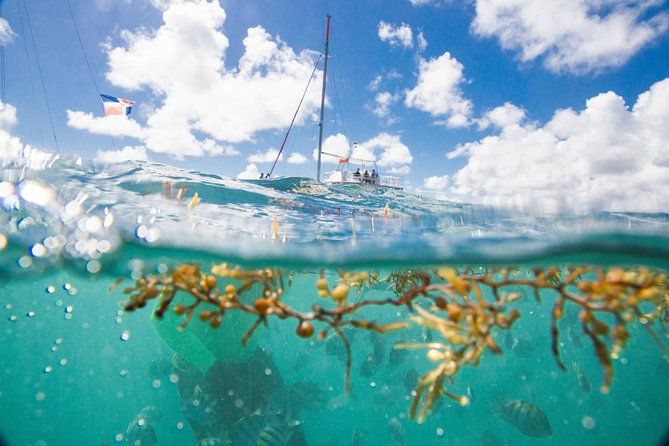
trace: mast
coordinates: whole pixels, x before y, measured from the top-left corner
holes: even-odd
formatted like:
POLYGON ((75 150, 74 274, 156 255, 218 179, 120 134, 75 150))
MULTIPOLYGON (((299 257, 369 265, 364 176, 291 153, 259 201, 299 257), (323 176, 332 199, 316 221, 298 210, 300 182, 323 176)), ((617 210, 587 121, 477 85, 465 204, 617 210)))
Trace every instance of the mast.
POLYGON ((318 154, 317 173, 316 180, 320 183, 321 169, 321 162, 322 148, 324 125, 324 115, 325 99, 326 87, 327 71, 328 59, 329 43, 330 25, 331 15, 326 15, 326 31, 325 42, 324 57, 323 78, 321 98, 321 102, 319 126, 319 135, 318 154))

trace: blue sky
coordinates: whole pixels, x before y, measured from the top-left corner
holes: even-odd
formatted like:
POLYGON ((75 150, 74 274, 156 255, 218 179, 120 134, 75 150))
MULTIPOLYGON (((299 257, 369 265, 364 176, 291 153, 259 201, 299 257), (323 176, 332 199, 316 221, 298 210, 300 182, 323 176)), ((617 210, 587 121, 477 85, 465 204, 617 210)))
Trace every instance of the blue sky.
MULTIPOLYGON (((234 71, 245 50, 243 40, 251 27, 261 26, 274 42, 278 37, 306 69, 314 57, 303 50, 321 51, 325 13, 333 15, 332 60, 341 105, 338 109, 330 83, 326 137, 346 130, 351 142, 370 142, 369 149, 378 160, 387 155, 384 170, 410 170, 405 178, 416 188, 458 195, 491 187, 466 177, 482 176, 492 168, 475 173, 477 156, 490 149, 486 136, 506 135, 513 125, 540 131, 559 109, 571 108, 584 121, 586 101, 611 90, 631 108, 639 95, 669 76, 669 43, 666 14, 669 8, 663 1, 631 1, 623 8, 616 2, 549 0, 536 10, 542 2, 527 0, 513 1, 514 23, 505 23, 503 2, 494 0, 460 1, 401 0, 333 1, 222 0, 212 5, 226 13, 221 25, 212 30, 228 39, 223 55, 226 70, 234 71), (457 75, 455 81, 424 86, 423 102, 407 104, 407 95, 418 86, 422 68, 448 53, 442 60, 461 67, 459 73, 434 71, 437 79, 457 75), (485 119, 486 113, 506 103, 523 113, 522 118, 499 124, 485 119), (570 20, 584 22, 576 27, 553 24, 562 17, 541 17, 541 10, 553 7, 570 20), (464 124, 454 126, 443 123, 454 115, 453 107, 465 106, 469 107, 464 124), (382 22, 393 33, 411 28, 411 43, 398 37, 380 38, 382 22), (378 93, 387 93, 392 99, 386 112, 374 113, 378 93), (464 156, 448 158, 446 154, 469 143, 464 156), (410 163, 403 148, 390 147, 394 140, 410 150, 410 163), (425 49, 419 48, 418 33, 428 42, 425 49), (383 77, 376 90, 369 85, 378 76, 383 77), (443 94, 442 104, 432 103, 434 96, 443 94)), ((100 150, 109 151, 131 145, 153 160, 233 177, 250 165, 249 155, 278 146, 300 95, 286 94, 271 112, 286 117, 260 123, 250 123, 246 135, 229 137, 225 130, 218 129, 215 137, 200 128, 190 129, 197 140, 213 139, 217 149, 196 157, 185 152, 156 153, 144 139, 93 134, 90 118, 76 128, 68 124, 67 110, 102 116, 101 106, 83 58, 65 1, 27 1, 60 150, 95 158, 100 150)), ((127 69, 110 66, 110 50, 124 49, 126 62, 137 59, 123 34, 143 29, 147 40, 165 24, 163 14, 176 10, 175 4, 208 4, 204 1, 132 0, 71 0, 94 76, 102 92, 134 100, 138 103, 131 115, 141 127, 156 108, 182 94, 161 91, 160 79, 147 86, 140 80, 128 80, 127 69), (118 71, 117 81, 110 81, 109 72, 118 71)), ((5 102, 16 107, 18 122, 10 129, 22 142, 50 150, 55 149, 31 40, 26 39, 29 61, 24 46, 26 26, 22 0, 4 0, 3 13, 15 35, 4 47, 6 66, 5 102)), ((299 152, 309 158, 306 164, 281 163, 279 174, 312 176, 315 168, 312 156, 318 130, 310 114, 303 117, 289 143, 289 153, 299 152)), ((309 77, 290 70, 285 90, 299 92, 309 77)), ((277 100, 270 81, 254 98, 270 102, 277 100)), ((601 170, 608 162, 599 164, 588 175, 621 175, 619 167, 601 170)), ((600 136, 597 143, 626 147, 616 135, 600 136)), ((567 131, 554 131, 557 140, 578 140, 574 127, 567 131)), ((230 100, 221 92, 216 101, 226 106, 240 104, 240 96, 230 100)), ((160 53, 180 50, 156 45, 152 51, 160 53)), ((272 62, 253 73, 258 74, 274 69, 272 62)), ((592 182, 579 195, 600 189, 592 182)), ((138 74, 150 76, 149 67, 138 67, 138 74)), ((527 172, 496 173, 503 177, 522 175, 527 172)), ((496 201, 492 191, 478 198, 496 201)), ((604 106, 602 113, 623 113, 604 106)), ((198 24, 188 23, 184 29, 197 30, 198 24)), ((597 200, 609 200, 605 190, 597 200)), ((181 59, 172 57, 163 68, 181 59)), ((255 163, 264 172, 269 164, 255 163)), ((612 197, 626 203, 631 197, 612 197)), ((650 130, 636 127, 640 135, 650 130)), ((522 186, 516 184, 505 197, 522 186)), ((170 79, 169 88, 180 79, 170 79)), ((311 85, 316 95, 319 85, 311 85)))

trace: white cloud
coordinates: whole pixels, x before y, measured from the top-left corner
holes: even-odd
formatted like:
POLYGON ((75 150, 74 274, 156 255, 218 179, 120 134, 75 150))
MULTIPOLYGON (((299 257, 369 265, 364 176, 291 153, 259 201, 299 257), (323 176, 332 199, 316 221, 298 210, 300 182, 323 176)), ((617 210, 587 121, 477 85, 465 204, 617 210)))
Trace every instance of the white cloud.
POLYGON ((387 117, 390 113, 390 107, 401 98, 400 95, 384 91, 376 94, 374 99, 375 105, 372 111, 374 115, 378 117, 383 118, 387 117))
POLYGON ((15 126, 18 122, 16 112, 16 108, 12 104, 4 103, 0 100, 0 130, 8 130, 15 126))
POLYGON ((398 26, 381 21, 378 23, 378 35, 381 40, 388 43, 392 46, 400 46, 405 48, 409 48, 413 47, 413 32, 410 26, 404 23, 398 26))
POLYGON ((381 75, 376 75, 373 80, 369 83, 367 88, 371 91, 375 91, 378 90, 383 80, 383 76, 381 75))
POLYGON ((241 172, 237 175, 237 179, 259 179, 260 175, 260 171, 258 169, 257 165, 253 163, 251 163, 241 172))
POLYGON ((6 19, 0 17, 0 45, 6 45, 12 42, 13 38, 15 34, 6 19))
POLYGON ((414 6, 435 5, 440 5, 446 2, 448 0, 409 0, 412 5, 414 6))
MULTIPOLYGON (((270 163, 275 161, 279 152, 276 148, 269 148, 266 152, 262 153, 261 152, 257 152, 254 154, 248 156, 247 159, 250 163, 270 163)), ((283 155, 280 156, 283 158, 283 155)))
POLYGON ((415 108, 428 113, 434 117, 439 118, 438 123, 443 123, 450 127, 460 127, 467 126, 470 122, 472 110, 472 104, 470 100, 464 98, 460 85, 465 81, 463 74, 463 66, 446 51, 442 56, 428 60, 421 59, 419 63, 419 72, 416 87, 406 92, 405 103, 407 107, 415 108))
POLYGON ((480 129, 486 129, 492 125, 497 128, 504 128, 522 122, 525 118, 525 111, 517 106, 507 101, 503 106, 496 107, 485 114, 483 118, 477 120, 480 129))
POLYGON ((97 134, 110 135, 116 137, 129 137, 139 139, 143 139, 144 135, 141 125, 136 121, 125 115, 95 116, 91 113, 87 113, 79 111, 66 110, 68 119, 67 125, 73 128, 85 130, 97 134))
POLYGON ((476 35, 484 37, 496 37, 503 48, 518 53, 520 60, 525 62, 541 58, 548 69, 554 72, 571 72, 578 73, 600 71, 605 68, 620 66, 669 28, 669 16, 666 12, 656 13, 652 10, 662 5, 663 0, 476 0, 476 17, 472 24, 472 30, 476 35))
POLYGON ((97 151, 95 161, 106 164, 116 163, 133 160, 147 161, 149 159, 145 147, 137 147, 127 146, 119 150, 97 151))
POLYGON ((420 31, 416 39, 417 45, 420 51, 425 51, 428 45, 428 43, 422 31, 420 31))
POLYGON ((381 167, 387 167, 400 166, 410 164, 413 160, 409 147, 402 143, 399 135, 394 135, 386 133, 381 133, 357 146, 352 156, 357 158, 358 157, 365 159, 376 159, 377 164, 381 167), (382 152, 377 156, 377 152, 382 152))
MULTIPOLYGON (((286 128, 294 111, 295 100, 300 97, 313 68, 314 52, 306 50, 297 54, 277 37, 272 37, 261 27, 249 28, 243 42, 243 53, 236 66, 227 66, 225 60, 229 39, 220 31, 227 17, 218 1, 196 0, 165 1, 156 0, 152 3, 162 10, 163 23, 158 29, 122 30, 123 45, 107 47, 108 65, 107 79, 113 86, 132 91, 148 91, 156 105, 141 131, 141 142, 151 151, 170 154, 176 157, 237 153, 229 144, 252 140, 258 131, 286 128)), ((311 89, 305 99, 296 122, 300 125, 313 115, 320 103, 319 91, 311 89)), ((89 129, 94 127, 93 122, 87 120, 89 129)), ((317 72, 316 84, 321 75, 317 72)))
POLYGON ((306 156, 301 153, 296 152, 291 154, 288 158, 287 162, 290 164, 299 164, 297 165, 305 164, 308 160, 306 156))
POLYGON ((424 188, 429 190, 436 191, 441 191, 445 190, 448 185, 449 181, 449 175, 444 175, 442 176, 431 176, 424 179, 424 188))
MULTIPOLYGON (((322 163, 336 164, 342 158, 350 157, 361 160, 370 161, 375 161, 381 167, 400 167, 406 165, 411 164, 413 160, 409 147, 402 143, 399 135, 394 135, 386 133, 381 133, 368 140, 350 147, 347 140, 344 135, 340 134, 329 136, 324 142, 323 147, 323 151, 337 156, 331 156, 324 153, 322 157, 322 163)), ((314 159, 317 159, 317 149, 314 149, 313 154, 314 159)))
POLYGON ((456 148, 456 153, 468 156, 467 164, 452 177, 451 194, 493 205, 526 207, 534 211, 589 211, 593 210, 659 212, 669 211, 669 128, 669 77, 653 85, 650 89, 639 96, 633 108, 629 109, 621 97, 612 92, 604 93, 589 99, 581 112, 568 109, 556 111, 551 120, 542 126, 528 122, 500 121, 499 133, 456 148))
POLYGON ((407 165, 397 167, 393 167, 388 170, 388 173, 395 175, 407 175, 411 172, 411 168, 407 165))
MULTIPOLYGON (((321 162, 324 163, 337 164, 341 158, 346 158, 349 154, 351 149, 347 139, 343 134, 329 135, 323 142, 321 162)), ((318 150, 316 147, 311 154, 314 160, 318 160, 318 150)))
POLYGON ((21 166, 25 166, 34 170, 42 170, 52 165, 59 157, 59 155, 38 149, 29 145, 25 144, 17 137, 12 135, 8 130, 17 123, 17 110, 12 104, 0 102, 0 112, 4 111, 5 115, 5 127, 0 129, 0 166, 6 167, 8 163, 16 163, 21 166))

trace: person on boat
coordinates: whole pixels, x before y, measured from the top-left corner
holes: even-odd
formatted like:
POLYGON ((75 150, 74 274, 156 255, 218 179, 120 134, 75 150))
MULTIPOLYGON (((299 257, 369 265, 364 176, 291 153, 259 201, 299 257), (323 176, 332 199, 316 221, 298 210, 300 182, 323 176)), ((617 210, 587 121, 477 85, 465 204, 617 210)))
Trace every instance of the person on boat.
POLYGON ((373 169, 371 175, 371 182, 372 184, 376 184, 378 180, 378 176, 379 177, 375 170, 376 169, 373 169))
POLYGON ((361 178, 361 175, 359 167, 354 173, 353 176, 354 180, 358 181, 359 182, 361 178))
POLYGON ((260 175, 260 179, 264 179, 265 178, 264 173, 261 172, 260 175))
POLYGON ((366 169, 363 175, 363 182, 365 183, 369 183, 370 181, 370 175, 368 171, 366 169))

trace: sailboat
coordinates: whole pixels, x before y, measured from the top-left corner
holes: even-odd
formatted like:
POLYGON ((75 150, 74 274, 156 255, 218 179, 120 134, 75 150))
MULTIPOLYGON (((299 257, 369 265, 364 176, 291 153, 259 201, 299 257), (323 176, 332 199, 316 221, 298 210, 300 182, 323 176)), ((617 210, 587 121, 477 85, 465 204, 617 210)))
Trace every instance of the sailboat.
MULTIPOLYGON (((401 178, 396 176, 381 175, 375 160, 362 159, 349 156, 345 157, 323 151, 323 142, 326 92, 330 37, 331 15, 326 15, 325 42, 323 54, 323 73, 319 121, 319 136, 318 141, 316 181, 329 186, 348 185, 362 186, 366 188, 403 189, 403 182, 401 178), (334 171, 328 173, 327 178, 322 179, 322 173, 323 155, 338 159, 337 166, 334 171)), ((281 156, 303 101, 320 60, 320 56, 293 117, 284 137, 283 141, 270 171, 264 179, 270 179, 281 156)))

